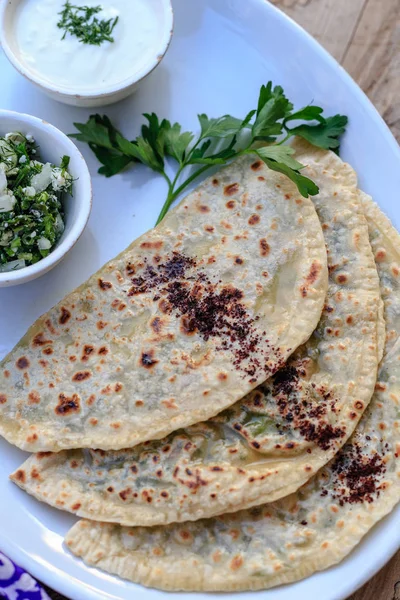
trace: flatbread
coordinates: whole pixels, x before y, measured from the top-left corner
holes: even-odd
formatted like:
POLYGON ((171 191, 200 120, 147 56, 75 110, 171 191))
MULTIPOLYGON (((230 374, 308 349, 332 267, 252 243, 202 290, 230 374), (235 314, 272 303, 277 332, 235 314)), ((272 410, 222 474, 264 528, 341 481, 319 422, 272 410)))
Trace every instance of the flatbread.
POLYGON ((84 517, 130 525, 155 525, 203 518, 274 500, 296 490, 333 457, 351 434, 372 396, 384 338, 381 325, 379 280, 369 242, 367 225, 358 197, 355 172, 335 155, 303 145, 297 148, 302 162, 309 165, 306 172, 319 184, 320 194, 313 201, 322 223, 329 260, 330 279, 324 313, 313 336, 274 377, 217 417, 173 434, 162 440, 145 443, 131 449, 112 452, 97 450, 77 450, 48 455, 38 454, 28 459, 12 478, 24 489, 41 500, 84 517), (382 342, 377 350, 377 323, 382 342))
POLYGON ((321 228, 311 200, 302 198, 293 183, 283 176, 272 172, 260 161, 244 157, 205 181, 165 217, 159 226, 145 234, 37 321, 1 364, 0 434, 13 444, 30 451, 54 451, 78 447, 117 449, 132 446, 150 437, 159 438, 178 428, 209 418, 236 401, 275 372, 295 349, 309 337, 319 320, 327 287, 326 256, 321 228))
POLYGON ((211 590, 226 591, 268 588, 300 579, 334 564, 344 558, 379 520, 389 513, 400 499, 400 236, 375 204, 364 198, 364 205, 370 230, 370 237, 381 282, 387 328, 385 352, 372 401, 350 441, 337 456, 299 491, 278 502, 231 515, 190 523, 152 528, 129 528, 86 521, 78 522, 67 535, 66 541, 69 548, 89 564, 142 584, 170 590, 211 590))

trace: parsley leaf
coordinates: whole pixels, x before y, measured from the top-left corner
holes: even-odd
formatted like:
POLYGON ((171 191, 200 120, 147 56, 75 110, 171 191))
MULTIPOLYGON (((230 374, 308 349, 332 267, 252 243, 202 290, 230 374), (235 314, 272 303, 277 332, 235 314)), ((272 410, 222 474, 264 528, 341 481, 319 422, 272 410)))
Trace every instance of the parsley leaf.
POLYGON ((319 189, 317 185, 310 179, 289 168, 288 166, 283 163, 272 161, 266 158, 262 159, 268 167, 273 170, 281 173, 285 175, 295 183, 301 195, 306 198, 310 196, 316 195, 319 193, 319 189))
POLYGON ((111 149, 114 147, 115 137, 117 131, 106 116, 101 117, 101 116, 97 114, 95 115, 91 115, 86 124, 74 123, 74 125, 80 133, 69 135, 72 137, 80 141, 111 149))
POLYGON ((181 126, 177 123, 171 125, 169 121, 165 121, 164 128, 164 135, 165 153, 179 162, 180 166, 184 164, 187 150, 194 137, 193 132, 181 132, 181 126))
POLYGON ((140 162, 138 158, 130 151, 129 143, 112 124, 108 117, 96 114, 91 116, 86 124, 74 123, 79 133, 69 135, 79 141, 87 143, 102 165, 98 172, 108 177, 110 177, 120 172, 129 164, 133 162, 140 162))
POLYGON ((252 119, 257 112, 257 110, 253 109, 255 110, 252 110, 247 114, 245 118, 242 122, 241 127, 243 129, 249 127, 249 125, 252 119))
POLYGON ((322 117, 323 109, 313 105, 309 105, 304 108, 296 112, 290 114, 284 119, 283 124, 286 125, 289 121, 296 120, 304 120, 308 121, 312 120, 316 120, 320 122, 324 122, 326 120, 322 117))
POLYGON ((288 167, 294 170, 299 170, 304 167, 302 164, 293 158, 295 151, 292 147, 284 145, 272 145, 259 148, 254 152, 260 157, 264 160, 266 158, 279 162, 284 163, 288 167))
POLYGON ((104 148, 91 144, 90 147, 99 161, 103 166, 99 168, 98 173, 107 176, 105 177, 110 177, 119 173, 123 170, 130 164, 133 162, 131 157, 123 155, 119 152, 112 150, 108 150, 104 148))
POLYGON ((317 125, 309 125, 303 124, 287 130, 291 135, 295 135, 303 138, 314 145, 324 149, 337 149, 340 143, 338 138, 344 133, 348 121, 347 117, 340 115, 336 115, 325 119, 317 125))
POLYGON ((217 119, 213 118, 209 118, 204 114, 200 114, 198 117, 201 128, 201 137, 206 138, 210 137, 217 138, 225 138, 239 133, 242 128, 243 120, 233 117, 229 115, 225 115, 217 119))
POLYGON ((293 107, 284 94, 283 89, 279 86, 272 87, 272 82, 268 82, 267 86, 262 86, 260 91, 256 118, 252 128, 252 133, 255 140, 274 141, 282 132, 282 124, 278 121, 289 114, 293 107))
POLYGON ((141 133, 135 140, 129 141, 117 130, 106 116, 92 115, 85 124, 75 123, 78 133, 71 134, 76 140, 88 143, 102 165, 98 172, 109 177, 118 173, 132 163, 142 163, 163 176, 168 185, 167 197, 157 222, 161 221, 176 198, 194 181, 212 167, 226 164, 231 160, 247 154, 255 154, 272 170, 285 175, 297 186, 299 193, 305 197, 316 195, 319 191, 316 184, 300 172, 304 167, 295 157, 293 148, 284 144, 292 135, 302 137, 317 147, 339 151, 339 139, 344 132, 347 124, 347 117, 340 115, 325 118, 322 107, 309 105, 295 111, 281 86, 273 86, 272 81, 261 87, 256 109, 251 109, 243 120, 226 114, 218 118, 211 118, 204 114, 198 115, 200 132, 197 136, 189 131, 182 131, 181 125, 164 119, 160 121, 156 113, 144 114, 146 121, 142 126, 141 133), (174 177, 170 179, 164 164, 169 157, 178 163, 174 177))
POLYGON ((143 116, 148 120, 148 125, 144 124, 141 131, 143 139, 150 144, 159 160, 160 164, 163 164, 164 152, 164 141, 163 137, 165 126, 167 122, 164 119, 160 125, 157 115, 155 113, 149 114, 145 113, 143 116))
POLYGON ((157 151, 157 147, 153 146, 148 140, 142 137, 138 137, 135 143, 131 143, 131 151, 135 157, 141 162, 156 171, 162 172, 164 168, 164 163, 163 159, 159 156, 157 151))
POLYGON ((227 160, 234 157, 236 154, 236 150, 234 149, 236 142, 236 136, 234 136, 228 146, 221 149, 215 148, 212 154, 205 156, 206 151, 212 146, 211 140, 208 140, 202 144, 199 148, 195 148, 190 156, 188 164, 205 164, 212 165, 225 164, 227 160))
POLYGON ((306 198, 310 195, 318 195, 319 189, 313 181, 298 172, 305 167, 291 156, 294 154, 294 149, 287 146, 270 146, 252 151, 258 155, 269 168, 285 175, 295 183, 301 195, 306 198))

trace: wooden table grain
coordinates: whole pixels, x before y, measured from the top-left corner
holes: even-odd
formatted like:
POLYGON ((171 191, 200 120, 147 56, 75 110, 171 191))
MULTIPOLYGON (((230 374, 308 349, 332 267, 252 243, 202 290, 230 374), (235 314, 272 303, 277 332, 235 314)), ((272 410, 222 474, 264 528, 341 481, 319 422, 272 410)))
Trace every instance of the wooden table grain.
MULTIPOLYGON (((400 142, 400 0, 270 0, 307 30, 339 61, 366 93, 377 108, 399 142, 400 142)), ((362 588, 347 600, 400 600, 400 551, 386 566, 362 588)), ((49 589, 49 596, 54 600, 67 600, 49 589)))
POLYGON ((400 0, 270 0, 313 35, 344 67, 370 98, 389 126, 399 142, 400 139, 400 0))

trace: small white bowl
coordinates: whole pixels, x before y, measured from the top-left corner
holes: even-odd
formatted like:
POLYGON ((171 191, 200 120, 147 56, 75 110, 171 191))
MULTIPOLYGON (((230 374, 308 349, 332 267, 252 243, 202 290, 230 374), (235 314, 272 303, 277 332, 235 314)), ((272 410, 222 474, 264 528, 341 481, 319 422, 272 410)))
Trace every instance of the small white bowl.
POLYGON ((92 189, 90 173, 83 157, 71 139, 59 130, 45 121, 29 115, 0 109, 0 136, 4 136, 7 132, 18 131, 24 134, 32 134, 39 147, 39 160, 59 164, 63 154, 70 157, 69 171, 75 180, 73 184, 73 196, 63 194, 62 199, 65 216, 64 220, 65 229, 55 248, 51 251, 49 255, 34 264, 15 271, 5 272, 0 272, 0 287, 4 287, 21 284, 32 280, 46 273, 58 264, 77 241, 85 228, 90 214, 92 202, 92 189))
MULTIPOLYGON (((152 0, 158 3, 156 13, 161 22, 162 33, 153 49, 149 61, 140 69, 135 69, 131 76, 116 84, 89 92, 77 92, 77 90, 59 87, 30 69, 20 58, 14 32, 13 20, 18 4, 23 0, 0 0, 0 40, 6 56, 19 73, 38 87, 50 97, 66 104, 83 107, 96 107, 108 105, 124 99, 135 91, 143 80, 159 65, 169 46, 173 31, 173 13, 171 0, 152 0)), ((53 51, 49 47, 49 52, 53 51)))

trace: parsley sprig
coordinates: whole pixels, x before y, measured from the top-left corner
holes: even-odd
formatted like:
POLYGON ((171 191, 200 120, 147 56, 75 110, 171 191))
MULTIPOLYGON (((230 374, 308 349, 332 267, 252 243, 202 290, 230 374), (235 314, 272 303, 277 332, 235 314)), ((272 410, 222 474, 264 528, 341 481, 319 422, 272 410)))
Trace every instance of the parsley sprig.
POLYGON ((318 194, 319 189, 313 181, 300 173, 304 166, 293 157, 294 149, 284 143, 294 136, 300 136, 317 147, 339 151, 339 138, 344 132, 348 120, 346 116, 324 117, 322 108, 311 105, 294 112, 292 103, 286 98, 282 87, 269 84, 261 86, 257 108, 250 111, 243 120, 226 114, 218 118, 210 118, 204 114, 198 115, 200 132, 197 136, 189 131, 182 131, 181 125, 164 119, 160 122, 156 114, 143 114, 147 122, 142 126, 141 133, 135 140, 129 141, 116 129, 107 116, 92 115, 86 123, 73 123, 79 132, 70 136, 88 144, 102 165, 98 172, 108 177, 115 175, 132 163, 142 163, 165 178, 168 185, 167 197, 157 221, 161 221, 174 201, 192 182, 214 166, 224 165, 234 159, 247 154, 255 155, 271 169, 285 175, 295 183, 301 195, 306 197, 318 194), (168 159, 172 159, 176 166, 175 176, 170 177, 167 172, 168 159))
POLYGON ((102 9, 101 5, 95 6, 77 6, 72 4, 67 0, 63 6, 63 10, 59 14, 62 16, 57 24, 58 28, 65 30, 61 39, 65 39, 67 32, 76 37, 84 44, 100 45, 105 41, 114 42, 114 38, 112 37, 112 33, 118 21, 118 17, 108 19, 100 19, 96 16, 102 9))

